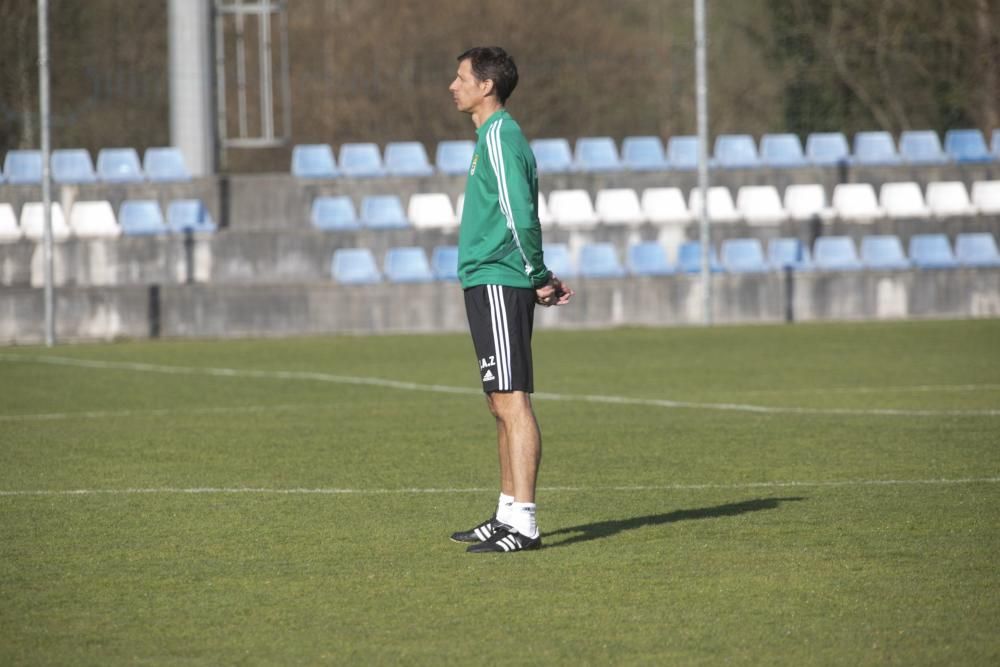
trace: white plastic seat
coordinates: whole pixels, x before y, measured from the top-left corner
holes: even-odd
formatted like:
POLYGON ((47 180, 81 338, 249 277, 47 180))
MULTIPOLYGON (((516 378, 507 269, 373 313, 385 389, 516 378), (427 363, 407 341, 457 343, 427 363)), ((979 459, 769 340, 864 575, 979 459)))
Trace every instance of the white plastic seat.
MULTIPOLYGON (((25 237, 34 241, 41 241, 44 237, 44 210, 42 202, 28 202, 23 205, 20 217, 20 227, 25 237)), ((63 213, 61 205, 57 202, 51 202, 51 215, 53 240, 60 241, 68 239, 71 233, 63 213)))
POLYGON ((458 224, 449 196, 444 193, 420 193, 410 196, 407 215, 415 228, 449 228, 454 227, 458 224))
POLYGON ((645 220, 638 196, 632 188, 612 188, 599 190, 596 197, 595 207, 598 218, 603 222, 609 224, 639 224, 645 220))
POLYGON ((838 216, 843 220, 853 222, 870 222, 884 217, 884 210, 879 206, 873 185, 866 183, 840 183, 833 188, 832 205, 838 216))
MULTIPOLYGON (((737 222, 742 219, 740 214, 737 210, 728 187, 722 186, 713 186, 708 189, 708 211, 709 217, 713 222, 726 223, 737 222)), ((689 209, 693 217, 698 218, 701 212, 701 192, 699 188, 693 188, 689 195, 689 209)))
POLYGON ((743 186, 738 189, 736 205, 739 212, 749 225, 776 225, 787 220, 789 216, 783 207, 779 193, 774 186, 764 185, 762 186, 743 186))
POLYGON ((5 202, 0 202, 0 243, 13 243, 19 241, 22 237, 22 231, 17 222, 12 205, 5 202))
POLYGON ((828 220, 834 218, 834 212, 827 204, 825 189, 821 184, 797 184, 787 186, 784 195, 784 207, 792 219, 796 221, 807 221, 817 217, 822 220, 828 220))
MULTIPOLYGON (((537 212, 540 223, 543 227, 548 227, 554 224, 554 219, 548 207, 546 198, 542 193, 538 193, 537 212)), ((460 195, 460 197, 464 197, 464 195, 460 195)))
POLYGON ((659 224, 689 224, 693 219, 685 201, 682 191, 675 187, 657 187, 645 189, 642 194, 641 201, 641 208, 646 218, 651 222, 659 224))
POLYGON ((927 219, 930 215, 930 209, 926 206, 920 186, 915 182, 896 182, 883 184, 880 190, 880 205, 888 217, 897 219, 914 218, 927 219))
POLYGON ((572 189, 568 190, 555 190, 550 193, 548 199, 549 209, 556 224, 566 227, 585 227, 595 225, 598 221, 589 193, 582 189, 572 189))
POLYGON ((70 227, 76 236, 82 238, 112 238, 121 235, 121 230, 109 201, 79 201, 74 203, 70 211, 70 227))
MULTIPOLYGON (((1000 214, 1000 180, 995 180, 991 181, 977 181, 972 184, 972 204, 977 207, 980 212, 987 215, 1000 214)), ((1000 130, 994 135, 1000 138, 1000 130)))
POLYGON ((960 181, 947 181, 945 182, 932 182, 928 184, 926 197, 928 206, 935 218, 976 215, 977 210, 970 200, 969 196, 964 184, 960 181))

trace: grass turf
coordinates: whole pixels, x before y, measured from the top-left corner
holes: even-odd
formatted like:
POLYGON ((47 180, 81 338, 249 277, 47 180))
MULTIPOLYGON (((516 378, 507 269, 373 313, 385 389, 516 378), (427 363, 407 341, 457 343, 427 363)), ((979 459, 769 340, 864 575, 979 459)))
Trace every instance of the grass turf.
POLYGON ((546 549, 514 556, 472 556, 445 537, 487 515, 496 497, 494 431, 476 387, 474 354, 465 335, 208 342, 126 343, 55 348, 7 348, 0 360, 0 664, 180 664, 465 663, 482 660, 530 664, 996 664, 1000 657, 1000 514, 1000 321, 964 321, 536 333, 537 390, 536 409, 546 438, 538 513, 546 549), (575 397, 594 394, 712 404, 687 407, 585 401, 575 397), (332 375, 417 383, 407 388, 330 381, 332 375), (467 394, 427 391, 422 385, 468 388, 467 394), (765 407, 771 412, 716 409, 717 404, 765 407), (73 366, 73 360, 102 360, 105 367, 73 366), (273 493, 297 488, 341 493, 273 493), (126 493, 34 493, 130 490, 126 493))

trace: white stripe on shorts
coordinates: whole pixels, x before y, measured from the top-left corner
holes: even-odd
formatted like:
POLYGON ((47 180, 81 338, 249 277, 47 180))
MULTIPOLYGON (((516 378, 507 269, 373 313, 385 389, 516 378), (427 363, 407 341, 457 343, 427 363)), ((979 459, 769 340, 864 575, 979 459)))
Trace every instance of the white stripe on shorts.
POLYGON ((503 297, 502 285, 487 285, 487 293, 489 298, 491 310, 491 322, 493 330, 494 345, 497 357, 498 387, 499 391, 509 391, 512 385, 509 334, 507 327, 506 309, 503 297))

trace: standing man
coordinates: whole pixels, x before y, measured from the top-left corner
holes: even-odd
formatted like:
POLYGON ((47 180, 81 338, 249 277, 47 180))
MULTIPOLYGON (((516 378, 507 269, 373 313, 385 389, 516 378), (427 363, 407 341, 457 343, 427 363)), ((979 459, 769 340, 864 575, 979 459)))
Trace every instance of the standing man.
POLYGON ((453 533, 452 540, 472 543, 468 552, 511 552, 542 547, 535 515, 535 487, 541 455, 541 436, 529 397, 533 389, 531 341, 535 303, 545 306, 566 304, 574 293, 545 267, 537 209, 538 185, 535 158, 519 126, 503 106, 517 84, 518 74, 513 59, 500 47, 478 47, 459 55, 457 76, 448 88, 459 111, 469 114, 476 128, 478 139, 469 171, 459 236, 459 275, 481 378, 489 409, 496 421, 501 494, 494 515, 471 530, 453 533))

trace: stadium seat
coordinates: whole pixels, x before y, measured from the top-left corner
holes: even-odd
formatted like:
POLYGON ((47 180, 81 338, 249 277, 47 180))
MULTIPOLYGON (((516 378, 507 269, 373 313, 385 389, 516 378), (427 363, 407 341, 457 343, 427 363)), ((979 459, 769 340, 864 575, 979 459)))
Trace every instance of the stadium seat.
POLYGON ((390 282, 403 283, 430 282, 434 280, 434 276, 424 251, 422 247, 394 247, 387 251, 385 261, 385 275, 390 282))
POLYGON ((833 209, 828 206, 824 187, 819 184, 794 184, 787 187, 784 194, 784 208, 792 219, 798 221, 807 221, 816 218, 823 220, 829 220, 836 216, 833 209))
POLYGON ((570 190, 553 190, 548 197, 548 207, 555 223, 563 227, 581 228, 595 225, 598 221, 588 191, 581 189, 572 189, 570 190))
POLYGON ((104 148, 99 151, 97 161, 97 173, 100 180, 107 182, 125 183, 130 182, 140 182, 145 179, 137 152, 134 148, 104 148))
POLYGON ((908 252, 911 262, 920 269, 956 268, 958 263, 953 253, 948 237, 942 233, 933 233, 931 234, 920 234, 912 236, 909 241, 908 252))
POLYGON ((884 131, 872 131, 868 132, 859 132, 854 135, 853 162, 860 165, 896 165, 901 163, 901 158, 897 152, 895 143, 891 133, 884 131))
POLYGON ((1000 267, 1000 254, 993 234, 985 232, 983 233, 961 233, 956 236, 955 251, 956 259, 962 266, 977 267, 1000 267))
POLYGON ((143 162, 143 167, 149 180, 153 182, 181 182, 190 181, 192 177, 181 152, 177 147, 152 147, 145 150, 143 162))
POLYGON ((862 268, 853 240, 846 236, 827 236, 816 239, 813 250, 813 265, 820 270, 832 270, 836 271, 851 270, 857 270, 862 268))
POLYGON ((410 221, 416 228, 455 228, 458 224, 452 205, 450 197, 445 193, 416 193, 409 198, 407 213, 410 221))
POLYGON ((980 213, 988 215, 995 215, 1000 214, 1000 180, 994 180, 990 181, 977 181, 972 184, 972 204, 978 209, 980 213))
MULTIPOLYGON (((543 227, 550 227, 554 222, 553 217, 548 207, 547 198, 541 193, 539 192, 537 204, 537 212, 540 223, 543 227)), ((465 195, 460 195, 461 199, 465 195)))
MULTIPOLYGON (((699 273, 701 270, 701 246, 700 241, 685 241, 678 246, 676 268, 683 273, 699 273)), ((711 246, 710 251, 709 263, 710 271, 714 273, 722 271, 715 248, 711 246)))
POLYGON ((561 278, 571 278, 577 276, 577 270, 566 243, 545 243, 543 246, 543 256, 545 265, 552 273, 561 278))
POLYGON ((806 143, 806 154, 810 163, 821 166, 829 166, 850 162, 850 153, 846 136, 841 132, 828 132, 824 133, 812 133, 808 135, 806 143))
POLYGON ((596 213, 599 219, 606 224, 638 224, 644 222, 644 217, 638 196, 632 188, 612 188, 598 190, 595 203, 596 213))
POLYGON ((579 263, 579 274, 584 277, 595 278, 602 278, 621 277, 625 275, 625 271, 619 261, 615 247, 612 243, 589 243, 583 245, 580 250, 579 263))
POLYGON ((6 202, 0 202, 0 244, 13 243, 19 241, 23 236, 22 231, 18 224, 12 205, 6 202))
POLYGON ((382 278, 371 251, 366 248, 342 248, 334 251, 331 263, 331 273, 334 280, 339 283, 348 284, 371 284, 381 282, 382 278))
POLYGON ((899 238, 894 235, 874 235, 863 237, 861 243, 861 259, 865 267, 872 269, 890 269, 897 270, 909 269, 911 265, 905 255, 899 238))
POLYGON ((421 177, 433 175, 434 171, 429 162, 425 148, 422 143, 415 141, 407 142, 391 142, 386 145, 384 157, 386 171, 390 176, 421 177))
POLYGON ((475 142, 468 140, 439 141, 436 151, 435 166, 441 173, 452 175, 464 175, 469 171, 475 148, 475 142))
POLYGON ((672 274, 674 270, 669 261, 664 247, 660 243, 653 241, 644 241, 629 246, 627 253, 627 265, 629 272, 635 275, 646 275, 651 276, 672 274))
POLYGON ((433 272, 437 280, 452 281, 458 281, 458 246, 450 245, 452 246, 438 246, 433 249, 431 263, 433 272))
MULTIPOLYGON (((719 223, 733 223, 741 220, 741 214, 737 211, 728 187, 722 186, 713 186, 708 189, 708 214, 711 221, 719 223)), ((701 190, 695 186, 689 194, 689 209, 693 218, 698 219, 701 213, 701 190)))
POLYGON ((812 262, 808 246, 799 239, 788 237, 772 239, 768 242, 768 261, 771 267, 779 270, 787 268, 798 270, 807 270, 811 268, 812 262))
POLYGON ((121 229, 117 222, 110 201, 76 201, 70 209, 70 216, 69 223, 73 234, 79 238, 113 238, 121 235, 121 229))
POLYGON ((666 170, 668 166, 662 141, 659 136, 630 136, 624 138, 622 145, 622 163, 625 168, 635 171, 661 171, 666 170))
POLYGON ((86 149, 55 149, 51 155, 51 169, 53 182, 60 184, 70 184, 93 183, 97 180, 90 154, 86 149))
POLYGON ((994 158, 1000 160, 1000 128, 993 130, 992 135, 991 148, 994 158))
POLYGON ((376 144, 368 142, 361 143, 346 143, 341 145, 338 160, 339 167, 342 173, 347 176, 363 178, 384 176, 386 174, 379 149, 376 144))
POLYGON ((678 170, 693 170, 698 168, 698 140, 697 136, 675 136, 668 139, 667 150, 667 161, 669 169, 678 170))
POLYGON ((749 225, 775 225, 788 220, 788 214, 782 205, 780 196, 776 188, 770 185, 740 187, 737 193, 736 208, 749 225))
POLYGON ((902 160, 909 164, 931 165, 936 164, 946 164, 949 160, 948 155, 943 151, 938 134, 932 130, 917 130, 915 131, 905 131, 901 133, 899 143, 899 150, 902 160))
POLYGON ((832 198, 833 208, 840 219, 850 222, 871 222, 884 217, 885 213, 878 203, 875 191, 872 185, 868 183, 839 183, 834 188, 832 198))
POLYGON ((769 271, 770 267, 765 260, 763 248, 759 239, 754 238, 724 239, 720 246, 721 263, 724 270, 733 273, 741 273, 764 272, 769 271))
POLYGON ((577 170, 584 172, 597 172, 620 171, 622 167, 614 140, 610 137, 581 137, 576 142, 574 163, 577 170))
POLYGON ((760 153, 762 164, 767 167, 786 168, 802 167, 807 164, 800 139, 796 134, 766 134, 762 136, 760 144, 760 153))
POLYGON ((530 142, 530 146, 535 156, 538 173, 564 173, 570 171, 573 167, 573 160, 569 142, 564 138, 550 138, 548 139, 535 139, 530 142))
MULTIPOLYGON (((464 193, 459 193, 456 199, 455 210, 456 221, 460 226, 464 207, 464 193)), ((544 203, 544 197, 539 193, 539 215, 541 221, 541 209, 544 203)))
POLYGON ((331 147, 326 144, 305 144, 294 146, 292 154, 292 175, 301 178, 336 178, 339 174, 331 147))
MULTIPOLYGON (((43 202, 27 202, 22 207, 20 215, 20 228, 25 238, 34 241, 41 241, 44 237, 44 209, 43 202)), ((51 202, 51 211, 52 235, 54 241, 63 241, 70 237, 71 231, 66 221, 62 207, 59 202, 51 202)))
POLYGON ((118 218, 123 235, 129 236, 138 235, 154 235, 165 234, 167 230, 159 204, 154 200, 126 200, 120 206, 118 218))
POLYGON ((958 129, 947 131, 945 135, 945 150, 955 162, 968 163, 989 162, 994 159, 987 147, 983 133, 977 129, 958 129))
POLYGON ((957 216, 971 216, 976 214, 977 210, 970 200, 968 193, 963 182, 959 181, 947 181, 945 182, 931 182, 927 185, 926 198, 927 204, 935 218, 942 219, 957 216))
POLYGON ((168 230, 173 233, 183 233, 189 231, 193 233, 214 233, 217 227, 211 213, 200 199, 177 199, 169 202, 166 217, 168 230))
POLYGON ((920 186, 915 182, 897 182, 893 183, 885 183, 881 186, 879 204, 889 218, 898 219, 925 219, 930 217, 930 209, 926 206, 920 186))
POLYGON ((742 134, 740 135, 720 135, 716 137, 714 148, 714 160, 716 165, 723 168, 755 168, 761 165, 754 140, 751 135, 742 134))
POLYGON ((321 196, 314 198, 311 208, 310 220, 314 228, 326 231, 345 231, 361 229, 354 204, 350 196, 343 195, 339 196, 321 196))
POLYGON ((410 227, 410 223, 405 214, 399 197, 395 195, 371 195, 363 198, 361 206, 361 219, 364 226, 375 229, 398 229, 410 227))
POLYGON ((656 187, 644 189, 641 198, 641 206, 644 216, 651 222, 657 224, 689 224, 693 219, 685 201, 682 191, 675 187, 656 187))
POLYGON ((6 153, 4 164, 4 173, 7 182, 11 184, 39 184, 42 179, 42 159, 40 150, 11 150, 6 153))

